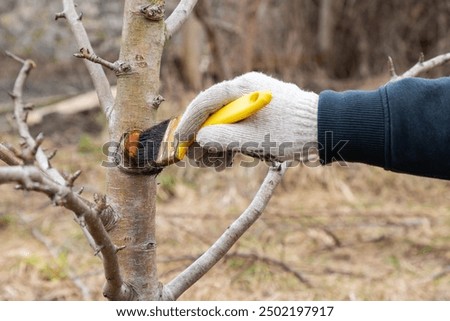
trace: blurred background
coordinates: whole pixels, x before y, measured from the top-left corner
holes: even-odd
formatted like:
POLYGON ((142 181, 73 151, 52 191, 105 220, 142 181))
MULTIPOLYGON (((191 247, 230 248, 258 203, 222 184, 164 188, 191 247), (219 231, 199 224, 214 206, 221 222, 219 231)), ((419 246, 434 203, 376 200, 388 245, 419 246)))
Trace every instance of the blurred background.
MULTIPOLYGON (((298 166, 289 170, 262 217, 219 264, 180 298, 186 300, 450 300, 450 183, 443 181, 390 173, 377 168, 356 164, 344 167, 335 165, 313 168, 298 166)), ((399 75, 417 62, 422 52, 427 59, 450 51, 450 0, 395 0, 391 1, 319 0, 276 1, 272 0, 200 0, 194 12, 182 29, 166 46, 161 67, 161 93, 166 100, 157 112, 159 120, 179 114, 198 92, 217 82, 253 70, 261 71, 311 91, 358 89, 375 89, 389 80, 387 57, 392 57, 399 75)), ((102 146, 108 139, 104 118, 91 94, 80 96, 93 90, 92 83, 82 61, 72 57, 79 50, 64 19, 54 21, 54 14, 62 10, 61 1, 1 0, 0 8, 0 140, 19 145, 11 116, 12 106, 9 95, 20 66, 2 54, 7 50, 37 63, 26 84, 25 96, 42 114, 31 120, 33 133, 44 132, 47 138, 43 147, 59 150, 53 166, 68 172, 84 171, 77 184, 85 186, 86 197, 105 190, 105 170, 99 165, 103 159, 102 146), (75 107, 69 111, 48 107, 75 96, 75 107)), ((60 300, 101 299, 103 277, 101 263, 92 254, 80 230, 66 210, 52 206, 49 200, 39 195, 14 190, 12 186, 1 185, 0 194, 0 300, 60 300)), ((158 176, 158 269, 162 281, 166 283, 203 252, 248 205, 267 171, 265 163, 252 168, 233 167, 221 173, 208 169, 170 167, 158 176)), ((83 12, 83 21, 97 55, 115 62, 119 53, 123 1, 80 1, 77 9, 83 12)), ((431 78, 450 75, 448 63, 422 76, 431 78)), ((177 0, 166 0, 166 15, 175 8, 177 0)), ((115 74, 106 70, 110 83, 115 84, 115 74)))

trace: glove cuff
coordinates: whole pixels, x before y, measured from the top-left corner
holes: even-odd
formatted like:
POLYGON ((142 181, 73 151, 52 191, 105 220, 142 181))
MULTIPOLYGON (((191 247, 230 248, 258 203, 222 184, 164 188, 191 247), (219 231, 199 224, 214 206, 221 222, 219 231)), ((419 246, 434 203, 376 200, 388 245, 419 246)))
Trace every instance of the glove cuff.
POLYGON ((377 166, 384 166, 385 162, 385 153, 384 148, 385 144, 384 113, 382 99, 379 90, 375 91, 348 91, 339 93, 332 91, 325 91, 320 94, 318 112, 318 132, 319 152, 320 160, 323 165, 336 161, 360 162, 377 166))

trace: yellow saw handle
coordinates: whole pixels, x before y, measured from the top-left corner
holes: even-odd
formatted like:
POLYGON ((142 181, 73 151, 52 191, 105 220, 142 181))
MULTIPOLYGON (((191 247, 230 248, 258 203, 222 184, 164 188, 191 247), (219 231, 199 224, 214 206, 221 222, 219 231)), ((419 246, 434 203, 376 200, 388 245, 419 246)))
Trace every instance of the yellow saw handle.
MULTIPOLYGON (((206 126, 224 124, 232 124, 243 120, 249 117, 267 105, 272 100, 272 93, 269 91, 256 91, 243 96, 229 103, 209 116, 207 120, 203 123, 202 128, 206 126)), ((188 148, 194 141, 189 142, 180 142, 177 151, 177 159, 182 160, 186 154, 188 148)))

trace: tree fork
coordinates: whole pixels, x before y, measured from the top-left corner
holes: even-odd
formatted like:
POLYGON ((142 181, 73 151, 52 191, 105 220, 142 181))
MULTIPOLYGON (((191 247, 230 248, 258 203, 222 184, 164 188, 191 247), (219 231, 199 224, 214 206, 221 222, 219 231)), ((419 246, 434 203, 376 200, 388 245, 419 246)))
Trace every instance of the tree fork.
MULTIPOLYGON (((151 105, 159 93, 160 81, 160 63, 165 40, 165 26, 163 20, 150 20, 140 13, 141 8, 150 5, 164 8, 164 0, 127 0, 125 3, 121 47, 119 60, 128 63, 131 69, 128 73, 118 75, 117 86, 117 95, 110 121, 110 138, 114 141, 119 141, 122 134, 133 129, 142 129, 147 128, 155 122, 154 111, 151 105)), ((125 282, 134 288, 136 300, 157 300, 160 296, 160 286, 157 278, 156 261, 155 213, 156 188, 155 176, 134 175, 122 172, 117 168, 109 168, 107 172, 107 187, 108 203, 116 210, 120 218, 110 233, 114 243, 122 245, 124 249, 117 254, 125 282)))

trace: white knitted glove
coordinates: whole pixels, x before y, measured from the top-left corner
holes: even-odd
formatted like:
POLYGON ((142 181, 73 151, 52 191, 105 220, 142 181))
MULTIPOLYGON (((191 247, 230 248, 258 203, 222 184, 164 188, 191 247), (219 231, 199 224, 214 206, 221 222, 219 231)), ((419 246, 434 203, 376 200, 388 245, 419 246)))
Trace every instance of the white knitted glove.
POLYGON ((194 144, 189 148, 188 157, 195 159, 200 166, 213 166, 221 169, 231 163, 231 157, 224 161, 219 158, 239 152, 266 160, 276 161, 297 160, 303 159, 306 154, 317 147, 317 117, 318 95, 312 92, 303 91, 294 84, 283 82, 258 72, 251 72, 230 80, 219 83, 200 93, 188 106, 176 130, 175 135, 178 141, 187 141, 194 136, 198 144, 194 144), (227 125, 212 125, 199 129, 208 116, 226 104, 248 93, 260 90, 270 90, 273 96, 271 102, 255 114, 238 123, 227 125))

